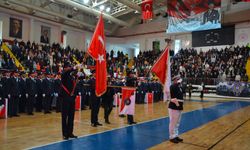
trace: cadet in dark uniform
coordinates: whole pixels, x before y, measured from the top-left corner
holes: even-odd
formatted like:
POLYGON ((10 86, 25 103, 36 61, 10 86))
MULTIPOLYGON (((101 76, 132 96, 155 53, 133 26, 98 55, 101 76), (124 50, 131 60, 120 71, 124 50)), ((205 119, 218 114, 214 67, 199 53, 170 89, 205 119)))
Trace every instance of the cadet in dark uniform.
MULTIPOLYGON (((131 87, 135 87, 136 85, 136 77, 135 79, 134 75, 132 71, 128 71, 128 74, 126 82, 126 86, 131 87)), ((132 125, 130 124, 135 124, 138 122, 134 122, 133 115, 127 115, 127 120, 128 124, 132 125)))
POLYGON ((46 76, 43 80, 42 84, 43 94, 42 93, 44 108, 44 114, 52 113, 50 111, 50 110, 52 98, 52 84, 49 78, 50 74, 46 74, 46 76))
POLYGON ((10 91, 11 89, 11 84, 10 75, 10 71, 5 71, 4 73, 4 77, 2 78, 3 86, 3 97, 7 99, 8 99, 8 116, 11 117, 12 117, 12 111, 11 113, 12 109, 11 100, 10 101, 11 97, 10 91))
POLYGON ((56 100, 56 112, 61 112, 62 103, 62 99, 60 94, 61 80, 61 75, 58 74, 55 79, 54 84, 54 91, 57 99, 56 100))
POLYGON ((183 109, 183 94, 182 89, 180 86, 180 85, 182 81, 183 80, 179 77, 181 76, 177 76, 173 77, 173 84, 170 86, 171 100, 170 100, 168 108, 170 121, 169 122, 169 129, 170 141, 174 143, 178 143, 183 141, 183 139, 179 138, 178 135, 178 130, 180 122, 181 117, 181 113, 183 109))
POLYGON ((89 83, 91 86, 90 91, 91 89, 90 93, 91 93, 90 99, 91 98, 91 124, 92 127, 102 126, 103 125, 99 123, 98 120, 98 115, 100 107, 101 99, 101 97, 97 97, 95 93, 95 83, 96 85, 95 81, 96 83, 95 75, 95 71, 93 71, 92 74, 93 75, 91 79, 90 78, 89 83))
POLYGON ((74 121, 75 109, 75 93, 76 80, 73 75, 74 70, 71 66, 69 62, 64 62, 64 69, 61 78, 61 83, 62 83, 61 87, 62 105, 62 129, 63 139, 67 140, 70 138, 76 138, 78 137, 73 134, 74 121))
POLYGON ((25 95, 27 99, 27 111, 28 115, 34 115, 33 112, 34 102, 36 101, 37 91, 36 86, 36 82, 34 78, 35 76, 35 72, 30 72, 29 75, 30 76, 26 81, 26 95, 25 95))
POLYGON ((37 112, 41 112, 42 111, 43 101, 42 95, 43 91, 42 93, 43 89, 42 84, 43 80, 43 76, 42 73, 39 72, 38 74, 38 78, 36 80, 37 91, 37 95, 36 104, 35 103, 36 110, 37 112))
POLYGON ((26 105, 27 101, 26 92, 27 91, 26 86, 27 88, 26 83, 26 79, 25 75, 26 76, 25 72, 21 72, 20 74, 21 76, 19 84, 19 91, 20 89, 19 98, 19 111, 20 113, 24 113, 26 109, 26 105))
POLYGON ((14 73, 13 71, 10 79, 10 93, 11 97, 10 98, 9 109, 11 113, 8 115, 12 116, 16 116, 19 117, 18 113, 19 99, 19 85, 18 72, 14 71, 14 73))
MULTIPOLYGON (((104 109, 104 115, 105 123, 110 124, 109 117, 110 114, 113 108, 113 103, 114 89, 111 87, 108 87, 106 92, 103 96, 102 94, 102 101, 104 109)), ((109 78, 108 85, 110 86, 111 84, 111 82, 109 78)))

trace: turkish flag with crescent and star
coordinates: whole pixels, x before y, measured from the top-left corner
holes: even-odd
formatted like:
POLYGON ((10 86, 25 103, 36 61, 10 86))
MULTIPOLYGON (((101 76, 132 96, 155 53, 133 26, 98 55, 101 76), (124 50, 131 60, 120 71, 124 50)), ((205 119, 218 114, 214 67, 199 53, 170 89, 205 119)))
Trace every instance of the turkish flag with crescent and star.
POLYGON ((147 1, 143 1, 141 5, 142 13, 142 19, 145 20, 152 19, 153 17, 153 0, 145 0, 147 1))
POLYGON ((120 110, 119 109, 119 114, 125 114, 134 115, 135 111, 135 93, 136 89, 135 88, 131 88, 125 87, 126 88, 122 88, 122 96, 121 103, 119 108, 120 110))
POLYGON ((104 38, 104 30, 103 15, 101 14, 99 18, 99 20, 95 29, 95 31, 89 47, 88 52, 93 59, 95 60, 96 64, 95 69, 96 67, 96 85, 95 92, 97 96, 101 96, 102 95, 106 92, 107 86, 107 78, 106 59, 106 52, 104 38))

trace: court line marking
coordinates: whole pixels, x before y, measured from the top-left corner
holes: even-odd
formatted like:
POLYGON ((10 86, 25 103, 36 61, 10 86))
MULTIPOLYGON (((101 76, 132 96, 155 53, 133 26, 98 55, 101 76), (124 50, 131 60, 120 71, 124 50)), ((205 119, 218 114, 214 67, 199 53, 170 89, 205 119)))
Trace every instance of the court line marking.
POLYGON ((207 150, 211 150, 212 149, 218 144, 229 136, 234 132, 241 127, 250 120, 250 118, 247 119, 247 120, 240 124, 235 128, 227 134, 220 139, 215 143, 209 147, 208 148, 207 150))
MULTIPOLYGON (((146 123, 151 122, 158 120, 165 119, 169 117, 170 116, 164 116, 166 117, 162 117, 146 121, 137 123, 137 124, 132 125, 128 125, 121 127, 112 129, 112 130, 101 131, 99 132, 88 134, 82 136, 78 136, 78 138, 81 138, 94 135, 99 134, 100 134, 113 131, 116 130, 117 130, 129 127, 131 126, 135 126, 146 123)), ((62 140, 46 144, 32 147, 24 149, 27 150, 28 150, 42 147, 50 145, 59 143, 64 142, 71 141, 69 140, 73 140, 75 139, 71 139, 67 140, 62 140)), ((222 103, 214 103, 216 104, 208 107, 205 108, 213 107, 214 106, 224 104, 222 103)), ((181 113, 183 114, 191 112, 198 110, 200 110, 200 109, 196 109, 194 110, 181 113)), ((200 108, 202 109, 204 108, 200 108)))

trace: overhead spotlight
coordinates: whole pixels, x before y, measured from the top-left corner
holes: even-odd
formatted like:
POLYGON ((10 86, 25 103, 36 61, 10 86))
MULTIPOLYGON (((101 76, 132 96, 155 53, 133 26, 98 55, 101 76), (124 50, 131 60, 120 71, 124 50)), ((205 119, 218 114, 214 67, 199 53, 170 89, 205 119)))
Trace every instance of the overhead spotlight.
POLYGON ((88 4, 89 2, 89 0, 83 0, 84 4, 88 4))
POLYGON ((74 11, 78 11, 78 10, 75 6, 73 9, 74 11))
POLYGON ((105 8, 105 7, 106 6, 102 5, 99 7, 102 12, 105 8))
POLYGON ((111 8, 109 7, 107 7, 106 10, 106 12, 110 12, 111 8))

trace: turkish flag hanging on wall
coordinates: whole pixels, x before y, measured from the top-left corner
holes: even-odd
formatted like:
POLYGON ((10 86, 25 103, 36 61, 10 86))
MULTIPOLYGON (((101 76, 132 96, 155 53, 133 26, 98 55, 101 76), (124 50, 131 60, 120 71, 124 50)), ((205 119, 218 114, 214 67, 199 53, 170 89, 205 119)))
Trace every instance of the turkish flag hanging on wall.
POLYGON ((89 47, 88 52, 93 59, 95 60, 96 64, 95 69, 96 67, 96 85, 95 92, 97 96, 100 96, 106 92, 107 86, 107 80, 106 61, 106 52, 104 38, 104 26, 102 14, 101 14, 92 39, 89 47))
POLYGON ((142 14, 142 19, 145 20, 152 19, 153 17, 153 0, 146 0, 141 4, 142 14))

